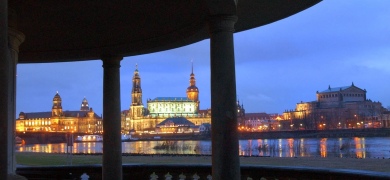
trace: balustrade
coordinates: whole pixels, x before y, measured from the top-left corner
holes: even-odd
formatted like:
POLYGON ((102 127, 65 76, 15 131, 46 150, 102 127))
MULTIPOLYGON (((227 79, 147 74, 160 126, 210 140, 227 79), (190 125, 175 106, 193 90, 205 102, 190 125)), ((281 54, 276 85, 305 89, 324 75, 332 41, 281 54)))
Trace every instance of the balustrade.
MULTIPOLYGON (((340 169, 315 168, 299 167, 295 167, 261 166, 252 165, 250 166, 241 166, 241 180, 250 180, 259 179, 263 180, 276 179, 375 179, 379 180, 384 179, 390 179, 390 174, 378 172, 340 169)), ((211 165, 141 165, 123 165, 123 179, 138 179, 161 180, 198 180, 202 179, 211 180, 211 165)), ((49 179, 79 179, 83 180, 102 179, 102 165, 87 165, 85 166, 65 166, 43 167, 21 167, 17 168, 16 173, 30 180, 38 179, 42 180, 49 179)))

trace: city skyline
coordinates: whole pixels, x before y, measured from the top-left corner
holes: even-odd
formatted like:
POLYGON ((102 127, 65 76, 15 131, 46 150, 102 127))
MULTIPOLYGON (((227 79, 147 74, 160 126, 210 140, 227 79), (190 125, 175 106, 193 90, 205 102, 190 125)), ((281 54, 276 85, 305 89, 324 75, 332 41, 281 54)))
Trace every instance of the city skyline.
MULTIPOLYGON (((237 98, 244 106, 247 112, 281 113, 285 110, 294 108, 299 101, 314 101, 316 91, 326 90, 329 86, 334 87, 347 86, 353 83, 360 88, 367 90, 367 98, 376 101, 380 101, 384 107, 390 106, 390 99, 387 94, 390 89, 390 85, 386 81, 390 76, 389 58, 390 54, 390 37, 387 35, 390 29, 390 25, 387 21, 390 17, 390 12, 386 9, 390 4, 386 1, 323 1, 309 9, 287 18, 265 26, 235 34, 235 54, 236 66, 237 98)), ((143 55, 124 58, 121 63, 121 110, 129 109, 131 98, 131 82, 136 62, 140 73, 143 95, 143 102, 146 106, 146 99, 158 97, 185 97, 191 71, 191 60, 193 60, 196 84, 199 89, 200 109, 210 108, 210 78, 209 55, 209 41, 205 40, 194 44, 172 50, 143 55)), ((46 64, 19 64, 17 82, 17 114, 22 111, 29 112, 50 111, 54 94, 58 91, 62 98, 64 110, 78 110, 84 97, 88 99, 90 105, 97 114, 102 114, 102 93, 103 71, 100 60, 81 62, 46 64)))

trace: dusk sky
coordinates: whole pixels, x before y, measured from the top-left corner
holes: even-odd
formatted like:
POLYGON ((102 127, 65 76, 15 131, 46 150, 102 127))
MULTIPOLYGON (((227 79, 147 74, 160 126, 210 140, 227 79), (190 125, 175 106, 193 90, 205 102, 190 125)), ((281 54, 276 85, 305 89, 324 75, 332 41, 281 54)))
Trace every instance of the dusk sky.
MULTIPOLYGON (((244 106, 247 112, 281 113, 286 110, 295 108, 296 103, 316 100, 316 91, 326 90, 329 86, 334 87, 349 86, 353 82, 356 86, 367 90, 367 98, 376 101, 380 101, 384 107, 390 106, 390 9, 390 1, 386 0, 326 0, 306 10, 285 19, 257 28, 234 34, 236 69, 237 97, 244 106)), ((141 85, 143 92, 143 101, 145 108, 147 98, 164 97, 185 97, 191 71, 191 60, 193 60, 196 84, 200 92, 200 109, 210 108, 210 57, 209 39, 183 47, 166 51, 143 55, 124 58, 121 63, 121 104, 122 110, 128 110, 131 100, 132 76, 137 62, 141 80, 141 85)), ((63 110, 79 110, 82 101, 85 96, 91 106, 98 115, 102 114, 103 69, 101 60, 80 62, 31 64, 19 64, 17 80, 17 112, 34 112, 51 111, 53 97, 58 91, 62 99, 63 110)))

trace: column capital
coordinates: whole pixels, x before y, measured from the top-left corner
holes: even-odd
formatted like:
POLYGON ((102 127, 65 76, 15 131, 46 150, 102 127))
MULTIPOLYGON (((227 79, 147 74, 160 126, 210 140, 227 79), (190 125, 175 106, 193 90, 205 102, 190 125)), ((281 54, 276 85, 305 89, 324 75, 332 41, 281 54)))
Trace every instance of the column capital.
POLYGON ((209 30, 210 33, 225 32, 231 32, 233 33, 235 31, 234 26, 238 19, 236 15, 214 15, 216 16, 211 16, 208 18, 209 30))
POLYGON ((111 67, 119 68, 120 66, 120 61, 124 58, 121 56, 102 56, 101 59, 103 62, 103 63, 102 67, 105 68, 113 68, 111 67))
POLYGON ((18 54, 19 52, 19 46, 23 43, 25 39, 25 35, 21 32, 13 28, 8 27, 8 37, 9 43, 8 41, 9 47, 13 50, 15 50, 18 54))

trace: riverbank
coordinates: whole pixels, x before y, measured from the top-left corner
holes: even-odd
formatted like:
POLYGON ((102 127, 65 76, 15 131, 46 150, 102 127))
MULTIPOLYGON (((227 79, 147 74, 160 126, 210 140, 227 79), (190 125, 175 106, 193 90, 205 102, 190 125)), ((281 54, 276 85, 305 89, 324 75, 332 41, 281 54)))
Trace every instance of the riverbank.
MULTIPOLYGON (((363 170, 390 173, 390 159, 368 158, 364 159, 352 158, 341 158, 329 157, 327 158, 311 157, 287 158, 273 157, 240 157, 241 165, 258 165, 281 166, 308 167, 321 168, 342 169, 363 170)), ((122 164, 211 164, 211 156, 197 156, 175 155, 170 156, 164 155, 165 156, 151 155, 134 155, 130 156, 122 156, 122 164)), ((18 166, 50 166, 65 165, 70 161, 70 157, 65 154, 58 154, 17 152, 16 155, 18 166)), ((75 165, 102 164, 102 155, 72 155, 72 164, 75 165)))
MULTIPOLYGON (((306 130, 284 131, 273 131, 251 132, 239 132, 239 139, 243 140, 250 139, 275 139, 298 138, 340 138, 363 137, 390 137, 390 128, 368 128, 366 129, 344 129, 322 130, 306 130)), ((16 135, 23 140, 24 144, 40 144, 59 143, 63 143, 67 142, 67 133, 63 132, 17 132, 16 135)), ((176 133, 154 134, 149 134, 146 133, 142 134, 136 134, 132 136, 140 141, 150 141, 173 140, 211 140, 211 135, 200 134, 194 133, 176 133)), ((74 133, 72 137, 76 137, 79 135, 86 135, 74 133)))

